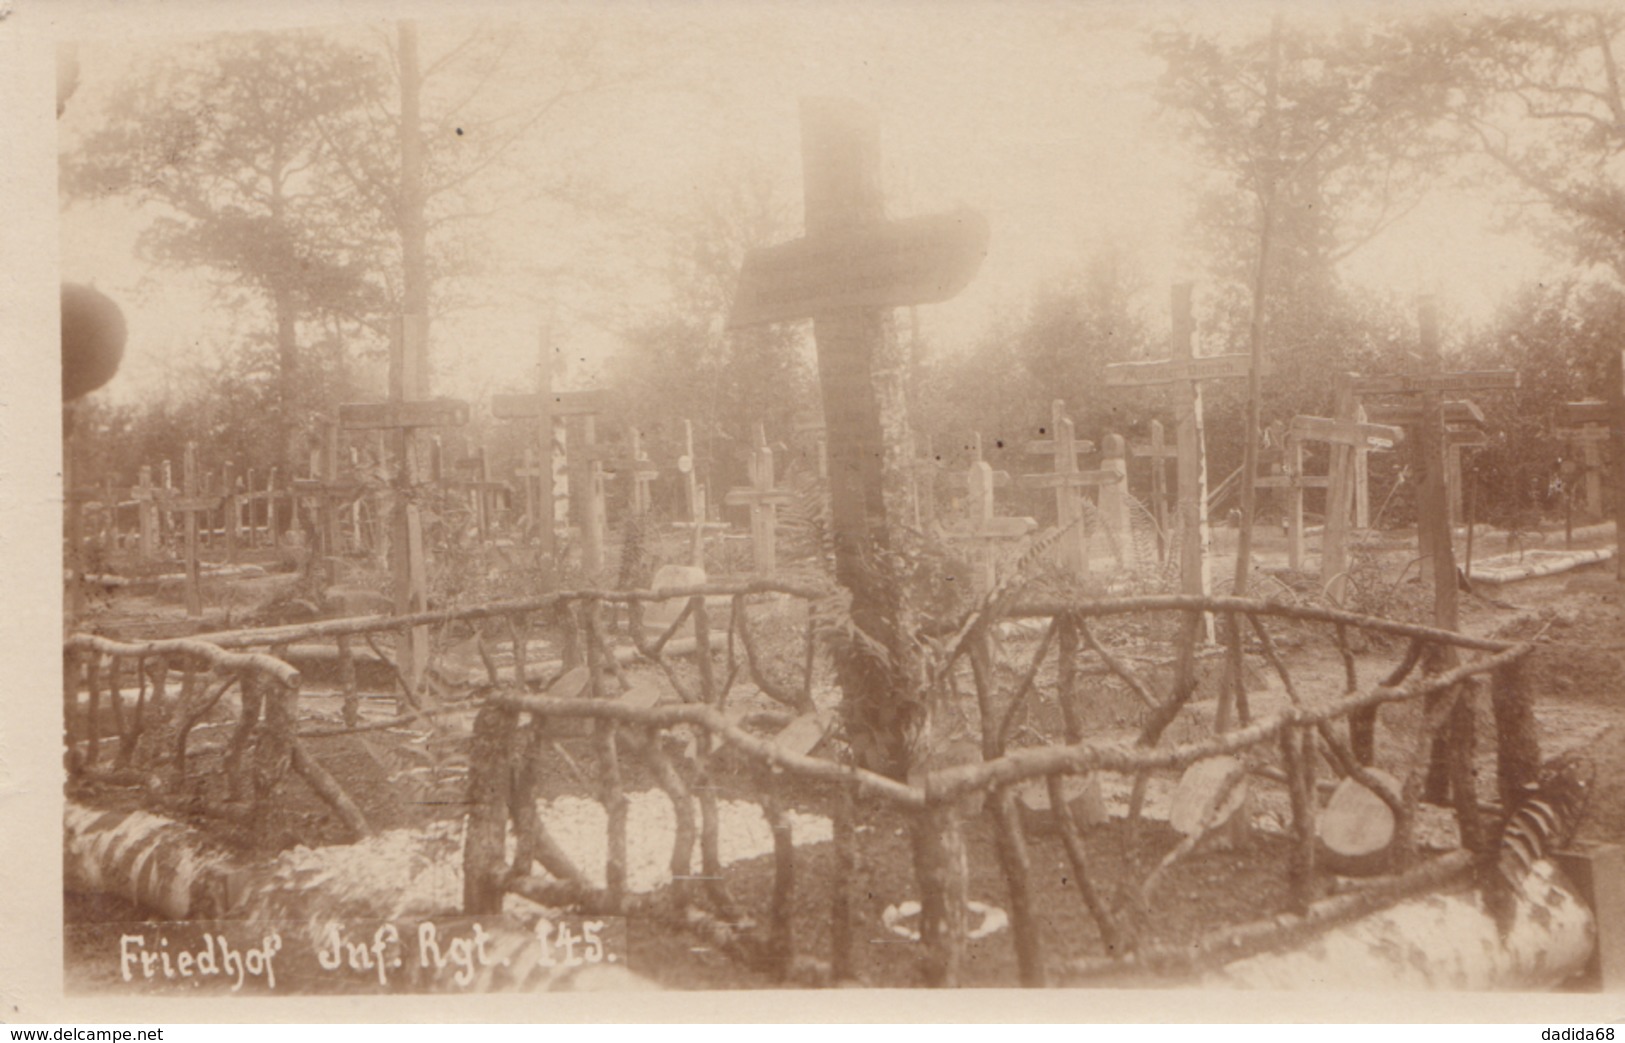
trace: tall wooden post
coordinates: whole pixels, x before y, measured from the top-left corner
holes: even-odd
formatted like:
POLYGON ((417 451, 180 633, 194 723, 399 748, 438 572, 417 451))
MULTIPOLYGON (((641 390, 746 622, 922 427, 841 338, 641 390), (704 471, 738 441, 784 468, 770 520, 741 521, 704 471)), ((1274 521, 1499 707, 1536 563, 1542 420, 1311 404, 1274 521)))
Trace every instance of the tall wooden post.
MULTIPOLYGON (((466 403, 449 399, 431 400, 421 397, 427 383, 423 368, 423 323, 420 316, 397 318, 392 336, 389 399, 385 403, 341 404, 340 423, 346 430, 375 430, 388 433, 393 448, 393 505, 391 510, 389 555, 397 616, 424 611, 427 606, 427 573, 421 516, 417 502, 417 491, 420 481, 416 428, 467 424, 469 411, 466 403)), ((428 634, 426 626, 406 630, 398 642, 397 663, 410 688, 409 698, 415 699, 427 666, 428 634)))
MULTIPOLYGON (((1205 596, 1211 593, 1210 534, 1207 511, 1207 483, 1204 421, 1201 382, 1205 379, 1246 377, 1253 364, 1251 355, 1235 354, 1201 357, 1195 355, 1191 283, 1180 283, 1171 289, 1172 326, 1170 360, 1111 364, 1106 367, 1106 386, 1122 387, 1172 384, 1177 422, 1178 495, 1181 538, 1181 588, 1183 593, 1205 596)), ((1214 637, 1212 616, 1204 614, 1205 637, 1210 643, 1214 637)))

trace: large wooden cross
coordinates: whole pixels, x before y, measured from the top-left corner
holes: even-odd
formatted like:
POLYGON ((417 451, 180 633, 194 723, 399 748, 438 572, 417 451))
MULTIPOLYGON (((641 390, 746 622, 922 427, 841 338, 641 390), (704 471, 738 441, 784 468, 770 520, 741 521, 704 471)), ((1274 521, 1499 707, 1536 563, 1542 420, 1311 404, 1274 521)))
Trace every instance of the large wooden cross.
MULTIPOLYGON (((347 430, 374 430, 391 434, 395 467, 390 553, 396 615, 420 613, 427 610, 427 564, 423 542, 422 523, 415 493, 420 480, 416 432, 422 428, 467 425, 470 413, 468 404, 459 400, 422 398, 427 386, 424 359, 425 322, 422 316, 399 317, 392 332, 389 397, 386 402, 341 404, 339 408, 340 426, 347 430)), ((397 655, 397 664, 408 683, 406 702, 415 702, 427 667, 428 627, 416 627, 403 633, 397 655)))
POLYGON ((851 592, 852 623, 889 652, 889 663, 868 654, 843 656, 836 670, 859 729, 871 729, 877 741, 862 755, 866 764, 904 779, 920 748, 907 742, 893 708, 902 700, 918 704, 915 637, 901 629, 910 612, 898 612, 898 594, 875 581, 872 562, 890 560, 896 539, 908 527, 906 361, 887 312, 892 308, 948 300, 968 284, 985 258, 988 236, 986 219, 972 211, 888 221, 880 185, 879 126, 870 112, 842 99, 810 99, 801 106, 806 235, 799 240, 751 252, 744 261, 729 327, 812 317, 828 442, 831 510, 837 581, 851 592))
POLYGON ((769 575, 776 571, 776 512, 778 507, 790 505, 794 498, 788 491, 775 487, 774 455, 766 440, 764 427, 757 425, 756 444, 749 461, 750 485, 729 490, 724 501, 728 506, 748 506, 750 511, 754 568, 758 574, 769 575))
MULTIPOLYGON (((1203 380, 1247 377, 1252 357, 1239 353, 1200 357, 1195 355, 1190 283, 1174 285, 1170 297, 1173 315, 1170 359, 1112 364, 1105 367, 1107 387, 1173 385, 1175 393, 1178 498, 1181 539, 1180 559, 1182 593, 1205 596, 1211 593, 1209 550, 1211 540, 1207 511, 1207 485, 1202 386, 1203 380)), ((1212 617, 1205 617, 1208 641, 1213 639, 1212 617)))
MULTIPOLYGON (((1429 371, 1415 375, 1364 377, 1352 381, 1353 390, 1360 395, 1400 395, 1416 400, 1421 409, 1415 448, 1421 463, 1423 480, 1418 507, 1418 535, 1420 554, 1431 562, 1434 600, 1434 625, 1451 631, 1458 628, 1457 583, 1446 472, 1446 434, 1449 418, 1443 397, 1447 393, 1518 388, 1518 372, 1511 370, 1445 372, 1441 367, 1436 310, 1430 300, 1423 303, 1420 316, 1421 350, 1429 371)), ((1469 412, 1480 416, 1475 407, 1469 412)))
MULTIPOLYGON (((1461 513, 1460 449, 1453 454, 1449 447, 1452 430, 1484 427, 1484 412, 1470 400, 1445 401, 1444 394, 1516 388, 1520 385, 1516 370, 1442 372, 1438 366, 1436 341, 1425 342, 1434 372, 1409 375, 1353 378, 1351 387, 1360 396, 1402 396, 1402 403, 1367 405, 1367 412, 1373 419, 1414 431, 1412 450, 1414 462, 1423 480, 1422 495, 1425 502, 1431 494, 1432 466, 1438 466, 1439 504, 1418 503, 1418 553, 1422 559, 1432 559, 1441 543, 1449 544, 1461 513)), ((1425 309, 1424 332, 1436 338, 1432 309, 1425 309)), ((1455 567, 1453 551, 1447 546, 1443 548, 1452 571, 1455 567)), ((1439 609, 1441 616, 1455 617, 1453 605, 1439 609)))
POLYGON ((1084 521, 1082 490, 1121 480, 1121 476, 1106 470, 1082 470, 1078 465, 1078 455, 1094 451, 1093 443, 1076 437, 1073 422, 1066 414, 1064 401, 1057 399, 1052 402, 1049 432, 1050 438, 1028 442, 1025 447, 1027 453, 1049 455, 1054 459, 1051 473, 1022 475, 1022 483, 1030 487, 1054 489, 1058 525, 1063 531, 1058 546, 1059 557, 1064 568, 1076 575, 1087 574, 1089 566, 1088 545, 1090 532, 1084 521))

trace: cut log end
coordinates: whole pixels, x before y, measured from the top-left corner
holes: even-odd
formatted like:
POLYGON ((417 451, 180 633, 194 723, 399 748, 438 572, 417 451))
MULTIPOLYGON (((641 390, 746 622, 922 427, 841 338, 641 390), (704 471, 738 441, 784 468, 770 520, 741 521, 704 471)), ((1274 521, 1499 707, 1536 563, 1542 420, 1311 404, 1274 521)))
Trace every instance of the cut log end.
MULTIPOLYGON (((1333 872, 1348 876, 1367 876, 1387 872, 1391 867, 1396 828, 1393 812, 1379 795, 1352 778, 1345 778, 1336 787, 1319 819, 1320 848, 1324 863, 1333 872)), ((1390 788, 1391 793, 1399 793, 1398 783, 1384 772, 1372 771, 1373 776, 1390 788)))
POLYGON ((1233 846, 1244 845, 1251 823, 1250 805, 1245 766, 1235 757, 1219 756, 1198 761, 1186 770, 1173 796, 1170 813, 1170 826, 1184 836, 1212 835, 1233 846))

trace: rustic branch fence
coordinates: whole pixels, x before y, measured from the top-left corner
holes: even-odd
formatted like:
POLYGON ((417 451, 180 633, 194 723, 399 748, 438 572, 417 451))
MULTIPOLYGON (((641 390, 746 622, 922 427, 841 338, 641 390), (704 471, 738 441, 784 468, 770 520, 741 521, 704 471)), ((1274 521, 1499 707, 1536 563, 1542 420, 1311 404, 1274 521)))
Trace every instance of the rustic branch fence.
MULTIPOLYGON (((905 783, 816 752, 823 737, 838 737, 814 711, 815 616, 827 590, 773 579, 654 591, 581 590, 402 617, 369 617, 135 645, 80 635, 67 643, 70 706, 87 690, 91 728, 69 751, 77 771, 95 769, 99 694, 120 691, 120 672, 134 666, 141 692, 133 716, 111 699, 120 740, 115 772, 165 764, 181 778, 188 729, 234 684, 243 706, 227 754, 237 815, 256 820, 290 766, 358 834, 368 825, 341 788, 304 752, 297 723, 300 677, 281 657, 294 642, 332 640, 344 665, 347 723, 365 729, 432 719, 441 711, 421 691, 402 690, 398 717, 358 724, 352 642, 419 626, 471 626, 486 675, 472 729, 464 865, 464 913, 498 913, 507 894, 586 911, 664 915, 790 980, 811 962, 825 979, 847 978, 853 965, 849 871, 828 882, 834 927, 827 961, 797 950, 792 928, 797 859, 785 794, 824 799, 832 816, 835 865, 849 870, 859 860, 858 801, 879 801, 910 819, 921 908, 921 974, 932 985, 959 982, 966 952, 965 815, 985 807, 1008 892, 1012 939, 1023 985, 1080 980, 1130 971, 1187 970, 1252 951, 1440 883, 1469 869, 1490 838, 1472 771, 1473 737, 1459 711, 1488 677, 1496 730, 1497 795, 1503 804, 1539 768, 1531 707, 1519 664, 1533 648, 1331 609, 1240 598, 1173 595, 1027 604, 969 618, 934 642, 937 699, 969 678, 980 723, 980 761, 933 769, 905 783), (1090 871, 1089 836, 1067 809, 1062 780, 1094 772, 1117 773, 1133 781, 1128 828, 1137 828, 1147 779, 1219 755, 1244 755, 1287 792, 1292 909, 1257 923, 1227 926, 1191 945, 1171 949, 1137 938, 1090 871), (1144 659, 1113 648, 1102 628, 1118 617, 1162 616, 1188 636, 1202 612, 1234 617, 1253 631, 1253 652, 1279 677, 1288 705, 1229 731, 1170 745, 1162 739, 1194 693, 1192 645, 1177 646, 1171 682, 1145 672, 1144 659), (1391 872, 1351 895, 1325 896, 1328 875, 1316 865, 1316 770, 1321 763, 1367 784, 1395 813, 1397 854, 1391 872), (1080 897, 1114 956, 1056 966, 1046 959, 1041 917, 1033 907, 1027 839, 1015 801, 1016 786, 1043 779, 1080 897), (599 798, 608 812, 604 885, 597 886, 550 837, 536 800, 557 726, 570 721, 591 732, 599 798), (725 747, 741 756, 774 837, 773 887, 761 930, 749 929, 728 888, 719 852, 716 755, 725 747), (673 885, 655 897, 628 895, 626 757, 639 761, 672 802, 677 826, 670 861, 673 885), (1449 731, 1452 801, 1464 849, 1423 860, 1413 834, 1434 736, 1449 731), (1344 690, 1329 699, 1304 692, 1277 648, 1281 624, 1323 634, 1344 665, 1344 690), (1144 722, 1134 740, 1090 740, 1080 711, 1090 677, 1111 677, 1146 706, 1144 722), (766 597, 808 606, 799 677, 768 661, 750 610, 766 597), (1422 719, 1390 773, 1402 781, 1395 794, 1373 777, 1372 725, 1379 706, 1418 701, 1422 719), (628 604, 637 658, 658 668, 672 685, 675 703, 631 676, 612 649, 604 608, 628 604), (1052 699, 1061 709, 1065 742, 1012 748, 1013 721, 1038 698, 1052 699), (1350 635, 1358 629, 1405 644, 1396 668, 1362 689, 1350 635), (1017 620, 1035 621, 1042 634, 1003 686, 991 664, 995 633, 1017 620), (748 721, 729 707, 729 694, 744 677, 784 709, 748 721), (660 635, 644 635, 642 606, 679 598, 686 605, 660 635), (544 673, 528 662, 529 635, 540 625, 564 652, 544 673), (140 719, 178 669, 181 692, 159 722, 140 719), (1443 672, 1416 671, 1447 646, 1473 657, 1443 672), (725 631, 712 631, 708 601, 730 601, 725 631), (672 658, 692 654, 692 677, 685 678, 672 658), (497 663, 504 645, 513 670, 506 677, 497 663), (1054 683, 1039 680, 1052 657, 1054 683)), ((1180 846, 1129 893, 1149 895, 1180 846)))

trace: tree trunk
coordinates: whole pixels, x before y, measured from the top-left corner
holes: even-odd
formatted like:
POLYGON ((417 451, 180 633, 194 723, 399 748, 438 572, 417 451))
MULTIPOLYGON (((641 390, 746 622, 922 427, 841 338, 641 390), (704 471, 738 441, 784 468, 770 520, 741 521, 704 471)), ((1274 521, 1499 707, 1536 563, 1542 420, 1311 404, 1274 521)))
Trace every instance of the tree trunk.
MULTIPOLYGON (((907 777, 916 738, 929 729, 929 706, 918 688, 917 653, 909 636, 916 621, 902 577, 892 574, 901 549, 896 543, 911 519, 906 467, 910 450, 906 397, 907 359, 886 310, 864 308, 819 316, 814 323, 827 434, 837 582, 851 592, 852 622, 885 652, 886 661, 856 646, 836 664, 854 745, 866 766, 898 778, 907 777)), ((812 237, 885 220, 880 181, 878 125, 870 115, 846 101, 805 101, 802 112, 807 234, 812 237)))

